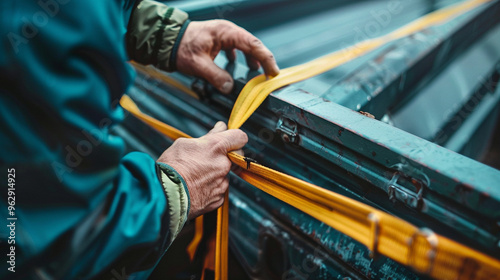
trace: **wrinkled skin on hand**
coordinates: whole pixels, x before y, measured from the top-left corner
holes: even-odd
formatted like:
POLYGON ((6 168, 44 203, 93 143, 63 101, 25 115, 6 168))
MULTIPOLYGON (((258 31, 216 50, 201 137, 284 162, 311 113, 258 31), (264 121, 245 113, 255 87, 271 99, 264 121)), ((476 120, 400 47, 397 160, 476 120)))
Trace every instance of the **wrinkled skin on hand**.
POLYGON ((181 138, 175 141, 173 145, 162 154, 158 160, 171 166, 183 177, 186 182, 189 193, 191 206, 187 219, 191 219, 216 209, 222 205, 224 201, 224 195, 229 185, 229 180, 227 176, 231 168, 232 164, 227 155, 228 152, 240 150, 248 141, 247 135, 242 131, 238 129, 227 130, 227 126, 222 122, 218 122, 211 131, 202 137, 194 139, 181 138))
MULTIPOLYGON (((232 164, 227 156, 227 152, 234 151, 242 155, 241 148, 248 142, 248 136, 240 130, 227 130, 227 126, 220 121, 208 134, 197 139, 179 139, 168 149, 161 156, 158 160, 172 166, 184 179, 188 187, 191 205, 188 218, 192 219, 198 216, 216 209, 224 203, 224 195, 229 185, 227 175, 231 169, 232 164)), ((220 51, 224 50, 230 62, 236 59, 235 49, 241 50, 245 55, 247 63, 250 69, 257 70, 261 65, 267 76, 275 76, 279 74, 279 69, 272 53, 263 45, 261 41, 242 28, 228 21, 222 20, 212 20, 200 22, 190 22, 181 40, 177 54, 177 70, 188 75, 194 75, 205 79, 223 93, 230 93, 234 85, 231 75, 216 65, 213 61, 220 51)))
POLYGON ((220 91, 227 94, 231 92, 234 82, 230 74, 216 65, 213 60, 221 50, 225 51, 227 56, 230 61, 235 61, 235 49, 241 50, 245 55, 248 66, 252 70, 257 70, 261 65, 268 76, 275 76, 279 74, 279 69, 272 53, 265 47, 261 41, 244 29, 226 20, 209 20, 211 21, 193 22, 189 24, 181 41, 179 47, 177 54, 177 70, 183 73, 200 77, 205 79, 220 91))

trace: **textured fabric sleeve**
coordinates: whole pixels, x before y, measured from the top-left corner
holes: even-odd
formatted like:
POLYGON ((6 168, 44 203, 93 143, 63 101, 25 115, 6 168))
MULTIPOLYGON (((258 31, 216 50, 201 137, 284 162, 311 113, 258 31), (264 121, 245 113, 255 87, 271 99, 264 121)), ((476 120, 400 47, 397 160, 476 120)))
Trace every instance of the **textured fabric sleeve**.
POLYGON ((186 183, 179 173, 178 173, 170 166, 164 163, 157 163, 159 177, 165 191, 168 203, 169 225, 170 237, 167 243, 172 243, 182 229, 187 220, 190 206, 189 195, 186 183))
MULTIPOLYGON (((128 279, 145 279, 158 262, 182 226, 189 203, 187 193, 182 193, 181 185, 172 183, 166 189, 159 177, 155 160, 143 153, 137 152, 126 154, 124 140, 111 133, 113 125, 120 123, 127 113, 117 104, 133 80, 132 70, 126 62, 125 35, 128 18, 134 2, 120 0, 98 1, 52 1, 51 11, 57 14, 44 23, 43 28, 27 24, 25 19, 44 12, 37 1, 21 0, 1 0, 0 5, 0 34, 7 34, 0 37, 0 134, 0 170, 16 169, 16 244, 8 244, 5 230, 0 231, 0 251, 6 254, 8 246, 15 246, 16 257, 15 274, 7 270, 9 264, 4 261, 0 263, 0 279, 128 279), (176 201, 175 190, 180 192, 176 201)), ((0 193, 0 208, 7 209, 6 191, 0 193)), ((7 211, 0 211, 0 219, 6 220, 7 211)))
POLYGON ((183 34, 189 23, 188 16, 185 12, 154 1, 142 0, 132 12, 128 26, 126 42, 128 55, 131 59, 143 64, 151 64, 162 70, 173 71, 176 69, 175 61, 177 48, 179 44, 183 34))

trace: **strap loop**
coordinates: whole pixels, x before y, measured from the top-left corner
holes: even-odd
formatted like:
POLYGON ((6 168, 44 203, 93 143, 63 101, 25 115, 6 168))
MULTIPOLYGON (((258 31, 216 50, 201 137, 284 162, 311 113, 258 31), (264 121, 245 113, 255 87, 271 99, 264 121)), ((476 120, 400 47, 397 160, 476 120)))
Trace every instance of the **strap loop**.
MULTIPOLYGON (((419 229, 407 222, 355 200, 332 192, 320 187, 253 162, 252 168, 241 172, 240 177, 254 186, 323 222, 370 248, 373 256, 381 254, 429 276, 439 279, 444 277, 454 279, 458 279, 462 274, 481 273, 482 277, 477 279, 500 279, 500 261, 437 234, 428 229, 419 229), (463 265, 452 265, 448 263, 436 262, 438 248, 440 253, 478 265, 471 268, 465 266, 469 272, 463 270, 463 265), (416 239, 423 236, 430 246, 425 254, 419 253, 415 248, 416 239), (427 265, 426 269, 421 269, 422 263, 427 265)), ((218 211, 220 229, 216 242, 216 254, 215 279, 227 279, 227 269, 228 197, 226 192, 225 203, 218 211)), ((122 106, 137 117, 166 135, 171 135, 175 138, 189 136, 157 120, 142 113, 132 100, 125 96, 121 101, 122 106)), ((228 154, 232 162, 243 168, 249 163, 243 157, 233 152, 228 154)))
POLYGON ((257 163, 257 161, 253 159, 248 157, 244 157, 244 160, 247 164, 246 168, 247 170, 250 169, 250 164, 253 163, 257 163))
POLYGON ((427 228, 421 228, 412 235, 408 243, 408 256, 407 256, 410 267, 416 268, 418 267, 414 261, 416 254, 415 250, 414 252, 415 239, 420 236, 425 238, 431 248, 431 249, 427 254, 429 264, 426 270, 420 271, 422 273, 429 275, 432 273, 437 253, 438 243, 438 236, 431 230, 427 228))

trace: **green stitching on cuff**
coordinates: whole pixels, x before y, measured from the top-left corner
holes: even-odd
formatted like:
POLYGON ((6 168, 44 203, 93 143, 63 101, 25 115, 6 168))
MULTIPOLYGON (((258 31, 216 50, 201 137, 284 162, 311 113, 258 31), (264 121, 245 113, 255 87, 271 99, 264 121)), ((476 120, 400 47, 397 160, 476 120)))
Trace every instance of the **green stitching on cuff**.
POLYGON ((183 36, 188 26, 191 21, 187 19, 182 26, 178 34, 174 44, 171 51, 168 68, 172 71, 175 71, 177 68, 176 64, 177 54, 178 49, 183 36))
POLYGON ((187 13, 175 8, 168 7, 164 4, 155 1, 147 0, 142 0, 132 12, 128 27, 126 39, 126 46, 129 57, 139 63, 147 65, 151 64, 158 68, 168 71, 174 71, 176 67, 172 67, 176 62, 169 62, 172 57, 172 51, 179 36, 178 36, 188 17, 187 13))
POLYGON ((155 44, 153 48, 152 57, 154 58, 158 57, 158 54, 162 44, 165 30, 170 20, 170 16, 172 15, 174 9, 170 7, 169 7, 166 12, 162 19, 160 29, 156 32, 155 36, 156 34, 155 44))

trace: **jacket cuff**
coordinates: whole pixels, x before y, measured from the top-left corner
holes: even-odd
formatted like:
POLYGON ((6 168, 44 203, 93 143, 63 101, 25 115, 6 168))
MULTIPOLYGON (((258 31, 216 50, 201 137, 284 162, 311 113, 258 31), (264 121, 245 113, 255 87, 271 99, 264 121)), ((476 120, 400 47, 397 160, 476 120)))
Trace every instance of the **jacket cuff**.
POLYGON ((170 239, 167 243, 171 243, 175 239, 182 229, 187 219, 190 208, 189 193, 187 185, 181 175, 170 166, 164 163, 157 163, 157 173, 166 195, 167 200, 168 216, 170 217, 169 222, 170 239))
POLYGON ((183 34, 189 23, 187 13, 175 8, 169 7, 156 1, 142 0, 137 6, 133 12, 131 17, 126 41, 128 53, 131 59, 143 64, 152 64, 158 68, 167 71, 175 71, 175 58, 177 49, 183 34))

